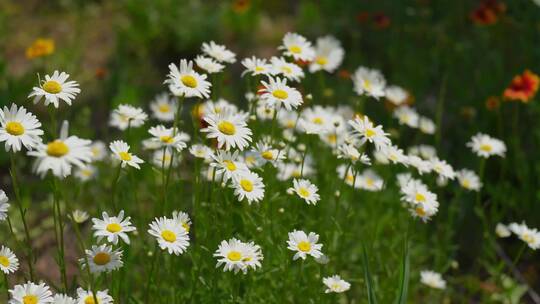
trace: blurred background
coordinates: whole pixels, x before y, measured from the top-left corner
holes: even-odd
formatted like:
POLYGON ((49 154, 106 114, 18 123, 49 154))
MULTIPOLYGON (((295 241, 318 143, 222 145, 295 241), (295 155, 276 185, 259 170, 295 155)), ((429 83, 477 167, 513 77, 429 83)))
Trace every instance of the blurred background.
MULTIPOLYGON (((32 105, 27 97, 32 87, 38 85, 38 78, 57 69, 68 73, 81 84, 82 92, 70 109, 63 104, 60 110, 83 138, 109 139, 108 116, 111 109, 121 103, 146 106, 153 97, 167 88, 163 84, 170 63, 199 54, 202 42, 213 40, 235 51, 239 59, 254 55, 267 58, 278 54, 277 47, 286 31, 298 32, 313 41, 320 36, 331 34, 341 40, 346 51, 345 63, 330 81, 328 94, 346 104, 353 95, 349 75, 360 65, 381 69, 389 83, 405 87, 414 97, 415 107, 423 114, 443 123, 438 137, 422 138, 423 143, 438 146, 440 157, 460 167, 476 168, 477 160, 463 151, 470 136, 479 131, 501 138, 511 147, 505 162, 487 162, 485 197, 497 197, 500 202, 490 216, 492 221, 525 221, 532 227, 540 227, 540 158, 538 152, 540 141, 540 105, 536 99, 526 104, 505 102, 501 95, 514 76, 528 69, 540 73, 540 6, 531 0, 492 1, 488 0, 443 0, 269 1, 247 0, 225 1, 170 0, 62 1, 2 0, 0 7, 0 106, 10 103, 27 104, 37 116, 47 115, 44 105, 32 105)), ((477 220, 472 215, 455 228, 456 260, 460 261, 463 282, 477 279, 475 262, 477 257, 483 254, 477 220)), ((222 80, 224 98, 241 104, 246 87, 236 80, 243 69, 238 61, 222 80)), ((534 286, 539 287, 538 258, 532 251, 524 256, 524 274, 534 286)), ((2 150, 0 154, 0 175, 2 187, 8 184, 8 155, 2 150)), ((449 228, 435 224, 425 237, 435 243, 439 235, 449 228)), ((490 287, 479 281, 468 285, 488 292, 490 287)), ((391 123, 390 115, 379 115, 379 121, 391 123)))

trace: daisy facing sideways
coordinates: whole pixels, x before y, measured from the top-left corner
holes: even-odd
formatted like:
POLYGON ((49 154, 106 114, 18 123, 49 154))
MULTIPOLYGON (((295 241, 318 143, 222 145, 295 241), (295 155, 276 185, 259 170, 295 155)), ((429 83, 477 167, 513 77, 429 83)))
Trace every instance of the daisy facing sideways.
POLYGON ((11 299, 9 300, 9 304, 43 304, 52 303, 52 293, 49 287, 44 283, 36 284, 32 282, 27 282, 27 283, 14 286, 9 292, 11 295, 11 299))
POLYGON ((220 244, 214 255, 218 260, 216 267, 224 266, 223 271, 232 271, 235 273, 242 271, 245 275, 250 267, 254 270, 261 267, 261 262, 263 259, 263 255, 260 247, 252 242, 246 243, 233 238, 227 241, 223 240, 220 244))
POLYGON ((223 45, 216 44, 213 40, 208 43, 203 43, 201 48, 202 52, 220 62, 231 63, 237 62, 236 61, 236 56, 233 52, 229 50, 223 45))
POLYGON ((167 80, 165 82, 169 87, 170 91, 176 96, 183 96, 187 98, 193 97, 204 98, 209 98, 211 83, 207 81, 207 75, 198 73, 193 70, 193 62, 182 59, 178 67, 172 63, 169 66, 169 72, 167 80))
POLYGON ((118 240, 121 239, 127 244, 130 244, 130 240, 127 233, 131 232, 137 229, 131 224, 130 217, 124 217, 124 212, 122 209, 117 216, 110 216, 105 212, 102 213, 102 219, 94 218, 92 220, 93 223, 92 230, 94 230, 94 235, 100 242, 104 237, 109 242, 115 245, 118 244, 118 240))
POLYGON ((253 57, 243 59, 242 62, 241 62, 245 69, 240 76, 244 76, 245 74, 249 74, 252 76, 263 75, 267 75, 271 74, 272 70, 272 66, 268 63, 266 59, 261 59, 255 57, 255 56, 251 56, 253 57))
POLYGON ((91 141, 74 136, 68 136, 69 123, 65 120, 61 129, 59 138, 49 142, 46 144, 40 143, 34 151, 29 151, 28 155, 36 158, 33 168, 35 172, 43 178, 50 169, 55 177, 64 178, 70 175, 73 166, 81 168, 85 167, 92 160, 92 153, 90 147, 91 141))
POLYGON ((533 250, 540 248, 540 232, 535 228, 531 228, 527 227, 524 223, 520 224, 516 223, 512 223, 508 226, 510 231, 511 231, 515 234, 523 241, 533 250))
POLYGON ((142 126, 148 117, 146 113, 140 108, 125 104, 121 104, 113 111, 111 115, 109 124, 112 126, 117 128, 122 131, 128 129, 128 127, 134 128, 142 126))
POLYGON ((320 198, 317 186, 313 184, 308 180, 304 179, 293 179, 293 187, 290 189, 306 202, 309 205, 316 205, 320 198))
POLYGON ((14 104, 12 104, 10 109, 6 106, 2 109, 0 109, 0 142, 5 142, 5 149, 8 153, 11 149, 15 153, 21 150, 23 145, 27 150, 31 150, 37 147, 42 141, 40 136, 44 134, 40 128, 42 124, 37 120, 36 116, 29 112, 23 107, 18 107, 14 104))
POLYGON ((5 220, 7 218, 7 214, 10 204, 6 202, 8 202, 8 198, 4 191, 2 190, 0 190, 0 222, 5 220))
POLYGON ((446 281, 443 279, 441 274, 430 270, 424 270, 420 272, 421 278, 421 283, 435 289, 445 289, 446 287, 446 281))
POLYGON ((112 297, 108 294, 108 290, 98 291, 95 292, 95 297, 97 301, 98 302, 95 302, 93 293, 90 291, 85 290, 81 288, 77 288, 77 298, 78 304, 110 304, 114 303, 114 301, 112 297))
POLYGON ((43 97, 45 100, 44 102, 45 106, 53 104, 55 108, 59 108, 59 100, 64 100, 69 106, 75 98, 81 91, 79 85, 76 81, 65 81, 69 78, 69 74, 55 70, 52 76, 46 75, 45 78, 39 87, 34 87, 28 98, 34 97, 33 102, 38 103, 43 97))
POLYGON ((221 72, 226 67, 218 62, 217 63, 214 59, 207 57, 205 57, 200 55, 196 57, 195 62, 199 68, 205 71, 210 74, 217 73, 221 72))
POLYGON ((158 148, 166 147, 170 147, 175 149, 179 152, 187 147, 186 141, 189 140, 189 135, 179 132, 178 129, 172 128, 167 128, 163 125, 159 125, 150 128, 148 132, 154 137, 150 139, 160 147, 158 148))
POLYGON ((131 166, 137 169, 140 169, 139 163, 140 164, 144 163, 144 161, 135 155, 134 155, 129 152, 130 146, 123 141, 119 140, 110 143, 109 147, 113 153, 113 157, 121 162, 121 166, 124 167, 127 165, 131 166))
POLYGON ((308 254, 316 259, 317 259, 323 256, 321 250, 323 246, 322 244, 318 244, 319 235, 315 233, 311 232, 307 236, 304 231, 295 230, 289 233, 289 239, 287 242, 289 250, 296 252, 292 259, 295 260, 302 258, 304 261, 306 258, 308 254))
MULTIPOLYGON (((113 250, 112 246, 104 244, 98 246, 94 244, 90 250, 86 249, 86 254, 91 273, 97 273, 108 272, 119 269, 123 266, 122 257, 123 253, 120 249, 113 250)), ((83 258, 79 260, 85 267, 85 259, 83 258)))
POLYGON ((341 293, 346 291, 350 289, 350 283, 344 280, 338 275, 334 275, 332 276, 323 278, 323 282, 325 286, 326 284, 327 290, 326 288, 325 293, 341 293))
POLYGON ((244 116, 233 112, 229 110, 224 110, 219 113, 213 114, 209 114, 204 117, 204 121, 208 123, 208 127, 201 129, 201 132, 207 133, 206 138, 216 138, 219 149, 223 148, 228 151, 232 148, 236 148, 240 150, 244 150, 248 146, 251 141, 252 132, 248 127, 244 116))
POLYGON ((17 257, 15 255, 12 250, 7 247, 3 246, 1 246, 0 251, 0 269, 4 274, 8 274, 13 273, 18 270, 19 266, 19 261, 17 257))
POLYGON ((167 251, 170 254, 179 255, 186 251, 190 239, 187 231, 182 224, 176 218, 170 219, 165 217, 155 218, 152 223, 149 224, 150 229, 148 231, 149 234, 155 237, 160 248, 167 251))

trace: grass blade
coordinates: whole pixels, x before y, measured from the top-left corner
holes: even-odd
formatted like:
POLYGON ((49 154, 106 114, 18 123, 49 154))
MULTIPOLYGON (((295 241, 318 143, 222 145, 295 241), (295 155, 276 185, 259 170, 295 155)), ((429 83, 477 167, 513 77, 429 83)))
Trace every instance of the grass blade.
POLYGON ((369 269, 369 264, 368 257, 365 245, 364 244, 363 249, 362 259, 364 266, 364 274, 368 296, 368 303, 371 304, 376 304, 377 302, 375 295, 372 279, 369 269))
POLYGON ((407 235, 405 242, 405 245, 403 255, 402 263, 400 271, 400 281, 399 285, 398 294, 395 303, 398 304, 407 304, 407 297, 408 289, 410 274, 409 248, 409 240, 407 235))

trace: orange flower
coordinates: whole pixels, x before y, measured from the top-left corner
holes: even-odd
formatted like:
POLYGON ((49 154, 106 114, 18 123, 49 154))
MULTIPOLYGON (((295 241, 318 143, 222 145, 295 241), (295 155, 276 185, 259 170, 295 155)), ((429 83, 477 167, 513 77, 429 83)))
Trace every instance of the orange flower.
POLYGON ((496 0, 484 0, 476 9, 472 11, 470 16, 473 22, 479 25, 490 25, 496 23, 498 19, 498 17, 506 11, 506 5, 496 0))
POLYGON ((507 89, 506 89, 503 94, 506 100, 518 100, 526 103, 532 99, 535 95, 538 90, 540 80, 539 76, 528 70, 526 70, 523 74, 515 76, 507 89))
POLYGON ((233 11, 240 14, 245 12, 250 8, 251 2, 250 0, 235 0, 233 3, 233 11))
POLYGON ((55 48, 54 40, 50 39, 47 39, 39 38, 33 42, 31 46, 29 46, 26 50, 26 56, 28 59, 32 59, 49 55, 53 53, 55 48))

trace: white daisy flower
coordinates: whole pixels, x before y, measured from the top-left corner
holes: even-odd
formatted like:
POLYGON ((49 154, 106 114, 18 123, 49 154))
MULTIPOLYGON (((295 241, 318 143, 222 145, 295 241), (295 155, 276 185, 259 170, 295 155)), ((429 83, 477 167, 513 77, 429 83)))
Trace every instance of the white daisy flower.
POLYGON ((211 160, 212 150, 211 148, 205 145, 201 144, 193 144, 189 149, 190 154, 198 158, 202 158, 206 161, 210 161, 211 160))
POLYGON ((146 113, 140 108, 125 104, 121 104, 112 112, 109 123, 111 126, 115 127, 120 130, 125 130, 129 127, 134 128, 142 126, 148 117, 146 113))
POLYGON ((412 166, 417 169, 418 173, 421 175, 425 173, 428 173, 432 171, 432 164, 430 161, 426 160, 414 155, 408 155, 407 158, 406 162, 407 164, 412 166))
POLYGON ((315 57, 313 61, 309 67, 309 71, 313 73, 320 70, 324 70, 332 74, 341 64, 343 60, 344 56, 344 51, 339 40, 332 36, 325 36, 317 39, 315 50, 315 57))
POLYGON ((4 191, 2 190, 0 190, 0 222, 5 220, 7 217, 7 213, 10 206, 10 204, 6 202, 8 202, 8 198, 4 191))
POLYGON ((397 118, 400 125, 406 125, 412 128, 418 128, 419 122, 419 116, 417 112, 412 108, 408 106, 404 105, 397 108, 395 110, 393 114, 394 117, 397 118))
POLYGON ((90 147, 92 154, 92 161, 100 161, 104 159, 107 155, 107 151, 105 143, 101 141, 97 140, 98 141, 93 141, 90 147))
POLYGON ((90 165, 86 165, 86 166, 79 168, 77 168, 74 174, 76 178, 80 180, 82 182, 86 182, 90 180, 95 179, 97 175, 97 168, 94 166, 90 165))
POLYGON ((501 238, 505 238, 511 236, 511 232, 508 226, 505 225, 501 223, 498 223, 496 226, 495 231, 496 235, 501 238))
POLYGON ((301 117, 298 122, 299 128, 303 130, 308 134, 325 134, 329 132, 333 129, 332 121, 329 109, 319 106, 315 106, 307 108, 303 111, 301 117))
POLYGON ((124 212, 122 209, 117 216, 110 216, 104 211, 102 214, 103 219, 93 218, 92 221, 93 223, 92 230, 94 230, 94 237, 97 237, 99 243, 105 237, 107 241, 115 245, 117 244, 120 237, 126 244, 130 244, 130 240, 127 233, 131 232, 137 229, 131 224, 130 217, 124 217, 124 212))
POLYGON ((293 260, 301 259, 305 260, 308 254, 317 259, 323 256, 321 250, 323 245, 317 243, 319 236, 318 234, 311 232, 307 236, 304 231, 294 230, 295 231, 288 233, 289 239, 287 242, 288 246, 287 248, 292 251, 296 251, 293 260))
MULTIPOLYGON (((90 269, 91 273, 100 273, 104 272, 107 273, 121 268, 123 265, 122 257, 123 253, 120 249, 113 250, 112 246, 104 244, 98 246, 93 244, 91 249, 85 251, 90 269)), ((80 262, 85 267, 85 259, 81 257, 80 262)))
POLYGON ((208 127, 201 129, 201 132, 208 133, 206 138, 215 138, 217 141, 219 150, 224 147, 228 151, 232 148, 236 148, 243 151, 249 144, 251 140, 252 131, 248 128, 243 115, 234 113, 227 110, 216 114, 209 114, 204 117, 204 121, 208 122, 208 127))
POLYGON ((422 221, 426 222, 427 221, 438 212, 439 203, 438 203, 436 194, 428 190, 426 186, 417 180, 411 179, 401 189, 402 196, 402 200, 409 204, 409 210, 413 217, 419 217, 422 221))
POLYGON ((37 145, 36 150, 27 152, 29 156, 36 157, 33 168, 36 173, 43 178, 50 169, 56 177, 65 178, 71 174, 72 165, 81 168, 86 166, 91 161, 92 155, 90 147, 91 141, 74 136, 68 136, 68 132, 69 124, 65 120, 60 131, 60 139, 56 139, 46 144, 41 143, 37 145))
POLYGON ((228 50, 225 46, 216 44, 213 40, 208 43, 203 43, 202 46, 202 52, 215 59, 220 62, 231 63, 237 62, 236 61, 236 56, 232 51, 228 50))
POLYGON ((238 150, 232 153, 227 151, 218 150, 216 154, 212 155, 212 159, 214 160, 210 165, 211 167, 215 167, 217 171, 216 174, 223 175, 223 182, 226 182, 230 179, 238 179, 245 172, 249 170, 247 166, 239 160, 238 150))
POLYGON ((89 218, 89 214, 87 212, 80 210, 74 210, 72 213, 72 217, 75 222, 79 224, 83 223, 89 218))
POLYGON ((246 243, 233 238, 227 241, 223 240, 214 254, 214 257, 219 258, 216 267, 224 266, 224 271, 234 271, 235 274, 241 271, 246 274, 249 268, 255 269, 260 268, 263 257, 260 246, 257 245, 252 242, 246 243))
POLYGON ((270 75, 272 71, 272 66, 268 63, 266 59, 261 59, 257 58, 254 56, 250 57, 252 58, 247 58, 243 59, 241 63, 245 68, 241 75, 243 77, 244 75, 249 73, 251 76, 264 75, 270 75))
POLYGON ((435 157, 430 160, 432 169, 435 172, 442 178, 446 180, 447 179, 453 180, 456 176, 456 172, 454 170, 451 165, 448 164, 445 160, 441 160, 436 157, 435 157))
POLYGON ((344 280, 338 275, 333 275, 335 276, 327 277, 323 278, 323 282, 325 286, 326 284, 327 290, 326 288, 325 293, 341 293, 346 291, 350 289, 350 283, 344 280))
POLYGON ((19 261, 17 257, 15 255, 12 250, 7 247, 3 246, 1 246, 0 251, 0 269, 4 274, 8 274, 13 273, 18 270, 19 266, 19 261))
POLYGON ((150 104, 150 108, 152 112, 153 117, 163 122, 173 122, 178 108, 178 99, 174 97, 170 97, 168 93, 162 93, 157 95, 154 100, 150 104))
POLYGON ((52 303, 53 299, 52 294, 49 287, 44 283, 36 284, 32 282, 28 282, 20 285, 16 285, 8 291, 11 295, 11 299, 9 300, 9 304, 43 304, 52 303))
POLYGON ((250 205, 253 202, 258 202, 263 199, 265 191, 265 186, 261 177, 255 173, 250 171, 245 171, 235 180, 233 180, 232 188, 234 189, 234 193, 238 198, 239 201, 246 199, 250 205))
POLYGON ((535 250, 540 248, 540 232, 535 228, 531 228, 527 227, 524 223, 520 224, 516 223, 512 223, 507 227, 514 233, 532 249, 535 250))
POLYGON ((178 68, 173 62, 169 66, 169 73, 165 82, 169 87, 170 91, 176 96, 183 96, 187 98, 193 97, 204 98, 209 98, 211 83, 207 81, 207 75, 198 73, 193 70, 193 62, 182 59, 178 68))
POLYGON ((352 76, 352 80, 354 85, 354 89, 358 95, 365 95, 373 97, 377 99, 381 97, 385 96, 386 82, 385 78, 380 71, 374 69, 370 69, 365 67, 359 67, 352 76))
POLYGON ((96 295, 97 303, 94 303, 94 296, 92 292, 93 291, 88 291, 78 287, 77 292, 77 304, 113 304, 114 302, 113 298, 108 294, 108 290, 98 291, 96 291, 96 295))
POLYGON ((385 92, 385 96, 387 100, 396 106, 400 106, 406 102, 409 97, 409 93, 405 90, 402 88, 398 86, 393 85, 391 86, 386 87, 385 92))
POLYGON ((152 156, 152 163, 155 167, 160 168, 162 167, 167 169, 172 166, 173 168, 177 167, 180 161, 180 154, 176 155, 177 156, 173 158, 173 153, 172 153, 170 148, 166 148, 165 150, 161 149, 154 151, 154 152, 152 156))
POLYGON ((0 142, 5 142, 5 148, 8 153, 12 149, 14 153, 20 151, 23 145, 28 150, 32 150, 43 141, 40 136, 44 134, 40 128, 42 124, 37 120, 36 116, 29 112, 23 107, 18 107, 14 104, 12 104, 10 109, 6 106, 2 109, 0 109, 0 142))
POLYGON ((494 155, 504 157, 506 152, 506 146, 503 141, 500 140, 481 133, 476 133, 467 144, 468 147, 471 148, 474 153, 481 157, 487 158, 494 155))
POLYGON ((369 157, 365 154, 364 153, 360 153, 358 149, 353 145, 344 143, 338 147, 338 158, 343 159, 347 159, 354 163, 358 161, 366 165, 371 165, 371 161, 369 157))
POLYGON ((260 167, 268 163, 272 164, 274 166, 285 159, 285 152, 274 148, 269 144, 263 141, 259 141, 252 150, 255 154, 257 165, 260 167))
POLYGON ((228 111, 231 113, 239 113, 238 107, 230 102, 223 98, 220 98, 216 101, 208 100, 201 105, 198 110, 199 117, 203 117, 209 114, 213 114, 216 115, 220 113, 228 111))
POLYGON ((285 78, 281 79, 278 77, 275 78, 269 77, 269 82, 261 81, 264 88, 258 91, 261 92, 260 99, 265 101, 268 105, 275 106, 277 110, 282 106, 288 111, 295 109, 303 103, 302 95, 300 93, 297 89, 287 86, 287 79, 285 78))
POLYGON ((159 148, 165 147, 169 148, 173 148, 180 153, 183 149, 187 147, 186 141, 190 139, 188 134, 180 132, 174 128, 167 128, 163 125, 159 125, 150 128, 148 132, 154 136, 151 140, 159 144, 159 148))
POLYGON ((309 180, 303 179, 293 179, 293 188, 289 188, 301 198, 305 200, 308 205, 316 205, 320 199, 320 195, 316 192, 318 192, 318 187, 310 182, 309 180))
POLYGON ((359 188, 369 191, 378 191, 382 190, 384 183, 383 179, 372 170, 371 169, 367 169, 362 172, 363 173, 358 174, 357 179, 357 183, 358 181, 359 188))
POLYGON ((282 75, 289 80, 299 82, 305 76, 303 71, 301 67, 296 64, 287 62, 283 57, 272 57, 270 61, 272 66, 271 68, 272 70, 271 75, 282 75))
POLYGON ((186 230, 180 222, 176 219, 169 219, 165 217, 158 218, 155 218, 153 222, 149 224, 150 230, 149 228, 148 233, 156 238, 159 246, 162 250, 167 250, 169 254, 179 255, 186 251, 186 250, 189 245, 189 236, 186 230))
POLYGON ((420 116, 419 121, 419 127, 420 131, 426 134, 434 134, 436 130, 436 126, 434 122, 430 119, 426 117, 420 116))
POLYGON ((110 143, 109 147, 113 154, 113 158, 118 160, 121 162, 121 166, 124 167, 127 165, 131 166, 137 169, 140 169, 139 163, 140 164, 144 163, 144 161, 135 155, 129 153, 130 146, 122 140, 117 140, 110 143))
POLYGON ((420 278, 421 283, 426 285, 432 288, 439 289, 445 289, 446 287, 446 281, 443 279, 441 274, 430 270, 424 270, 420 272, 421 278, 421 280, 420 278))
POLYGON ((340 179, 340 180, 344 180, 346 184, 354 188, 360 188, 360 186, 358 178, 358 173, 352 168, 348 166, 344 165, 339 165, 336 170, 340 179), (356 179, 355 177, 356 174, 356 179))
POLYGON ((381 125, 375 126, 366 115, 362 118, 357 117, 353 120, 349 120, 348 123, 354 130, 354 134, 360 136, 360 145, 367 141, 374 144, 377 149, 379 150, 391 145, 391 141, 388 137, 388 133, 385 133, 381 125))
POLYGON ((56 109, 59 107, 59 100, 64 100, 69 106, 75 98, 81 91, 79 85, 76 81, 65 81, 69 78, 69 74, 55 70, 52 76, 46 75, 45 78, 39 87, 34 87, 28 98, 34 97, 33 102, 38 103, 42 98, 46 98, 44 104, 46 106, 52 103, 56 109))
POLYGON ((278 49, 283 51, 285 56, 290 56, 294 58, 294 60, 300 60, 308 62, 312 61, 315 57, 315 51, 312 46, 311 42, 310 42, 304 37, 296 33, 286 33, 283 39, 282 44, 278 49))
POLYGON ((63 294, 56 294, 53 299, 52 304, 77 304, 77 300, 67 295, 63 294))
POLYGON ((276 112, 276 108, 272 105, 268 105, 266 101, 262 101, 257 103, 256 114, 257 114, 257 118, 261 121, 269 121, 273 119, 276 112))
POLYGON ((199 68, 203 69, 205 71, 210 74, 222 72, 225 67, 224 65, 217 62, 211 58, 210 58, 200 55, 196 57, 195 62, 199 68))
POLYGON ((416 146, 412 146, 408 148, 409 154, 414 155, 421 157, 426 160, 432 159, 433 158, 437 156, 437 152, 435 148, 435 147, 428 145, 420 145, 416 146))
POLYGON ((390 145, 380 150, 386 159, 390 161, 395 164, 397 163, 401 163, 402 164, 407 165, 408 157, 404 154, 403 150, 398 147, 393 145, 390 145))
POLYGON ((188 214, 184 212, 178 211, 173 211, 172 216, 173 221, 179 222, 181 226, 185 229, 187 233, 189 233, 191 225, 191 220, 188 214))

